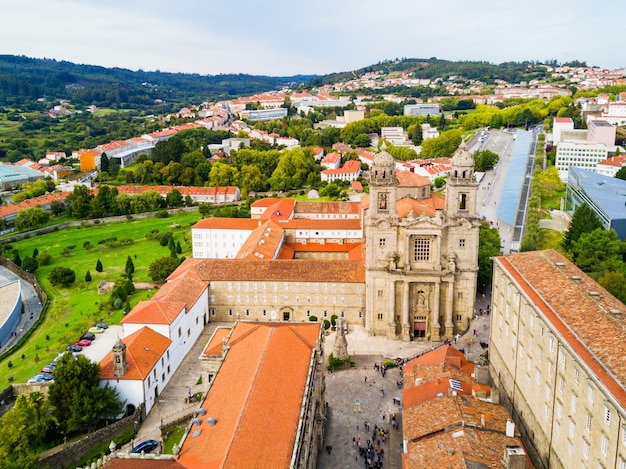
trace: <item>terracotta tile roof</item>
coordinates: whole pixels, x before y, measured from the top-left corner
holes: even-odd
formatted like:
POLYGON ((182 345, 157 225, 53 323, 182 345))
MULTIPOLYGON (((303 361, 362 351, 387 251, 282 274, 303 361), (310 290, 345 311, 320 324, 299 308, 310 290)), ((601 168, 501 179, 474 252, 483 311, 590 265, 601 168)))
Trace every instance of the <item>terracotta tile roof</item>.
POLYGON ((208 287, 207 282, 202 279, 196 271, 192 270, 187 272, 185 276, 171 275, 168 277, 166 282, 153 297, 153 301, 164 302, 171 302, 184 304, 188 312, 194 306, 203 293, 208 287))
POLYGON ((325 175, 346 174, 356 173, 360 172, 360 162, 355 160, 348 160, 342 167, 334 169, 327 169, 320 172, 325 175))
POLYGON ((620 155, 618 156, 610 157, 605 160, 598 163, 596 164, 601 165, 612 166, 620 168, 624 166, 626 166, 626 155, 620 155))
POLYGON ((396 170, 396 176, 398 180, 398 186, 403 187, 417 187, 430 186, 430 180, 427 178, 409 171, 400 171, 396 170))
POLYGON ((233 328, 229 327, 219 326, 215 330, 208 343, 203 353, 205 355, 221 355, 222 351, 223 339, 225 338, 232 332, 233 328))
MULTIPOLYGON (((403 424, 404 438, 408 440, 408 453, 402 455, 403 469, 446 468, 462 469, 484 467, 501 467, 505 446, 523 446, 520 439, 516 437, 507 437, 505 433, 508 414, 503 406, 493 404, 471 397, 462 396, 450 397, 444 396, 404 410, 403 415, 403 424), (484 426, 480 419, 484 416, 484 426)), ((526 467, 533 468, 527 456, 526 467)))
POLYGON ((269 207, 276 204, 280 201, 280 199, 272 198, 265 198, 254 201, 250 206, 254 208, 259 207, 269 207))
POLYGON ((295 218, 280 224, 280 226, 286 229, 301 229, 312 230, 316 229, 323 230, 361 230, 361 220, 352 218, 350 219, 319 219, 295 218))
POLYGON ((100 361, 101 371, 100 378, 105 380, 109 379, 138 380, 142 381, 147 377, 163 354, 164 354, 172 342, 172 341, 146 326, 121 340, 127 346, 126 355, 128 366, 127 372, 123 378, 113 377, 113 359, 112 352, 108 352, 106 356, 100 361))
POLYGON ((184 277, 183 273, 193 269, 204 282, 217 281, 298 281, 323 282, 360 283, 365 281, 364 261, 359 260, 276 260, 271 262, 260 260, 236 259, 186 259, 172 275, 178 275, 184 277))
POLYGON ((185 302, 157 301, 153 300, 141 301, 121 320, 122 324, 172 324, 178 316, 185 308, 185 302))
POLYGON ((396 202, 396 210, 400 219, 407 217, 412 212, 413 216, 416 217, 423 215, 430 217, 434 217, 437 210, 441 210, 445 208, 445 197, 438 194, 431 194, 431 197, 427 199, 416 200, 408 196, 401 199, 396 202))
POLYGON ((580 358, 613 395, 623 408, 626 408, 626 343, 623 338, 626 327, 626 306, 562 255, 553 250, 520 253, 496 258, 495 262, 511 275, 520 287, 580 358), (623 317, 611 315, 611 311, 619 311, 623 317), (596 292, 600 296, 592 296, 589 292, 596 292))
POLYGON ((444 346, 404 364, 403 419, 403 439, 408 440, 408 453, 403 454, 403 468, 407 469, 451 467, 455 468, 500 467, 505 445, 522 446, 519 438, 506 437, 506 424, 509 417, 505 407, 484 401, 472 396, 472 391, 481 390, 489 395, 489 387, 476 384, 472 374, 475 366, 466 360, 465 355, 450 346, 444 346), (414 381, 414 377, 421 377, 417 386, 414 381))
POLYGON ((260 217, 260 219, 265 220, 269 219, 278 220, 288 220, 292 218, 294 209, 296 202, 294 199, 273 199, 277 202, 273 205, 270 205, 264 212, 260 217))
POLYGON ((566 117, 556 117, 555 120, 555 122, 560 123, 573 123, 573 122, 572 118, 566 117))
POLYGON ((339 161, 341 159, 341 155, 338 153, 334 152, 326 155, 322 160, 322 164, 326 163, 327 164, 335 163, 339 161))
POLYGON ((229 350, 202 406, 206 411, 206 415, 202 417, 200 426, 193 425, 192 432, 201 431, 196 437, 188 436, 182 446, 178 462, 186 468, 246 468, 250 467, 269 468, 289 468, 292 456, 312 354, 320 333, 320 324, 245 323, 238 322, 228 342, 229 350), (212 416, 217 423, 211 427, 207 421, 212 416))
POLYGON ((55 192, 53 193, 25 200, 19 203, 0 206, 0 218, 4 218, 11 215, 16 215, 21 210, 41 206, 41 207, 49 205, 53 201, 63 202, 72 192, 55 192))
POLYGON ((297 202, 295 206, 294 212, 296 215, 301 214, 330 214, 360 215, 361 210, 359 202, 297 202))
POLYGON ((274 259, 279 252, 284 236, 284 229, 272 220, 267 220, 253 231, 244 243, 235 257, 241 259, 274 259))

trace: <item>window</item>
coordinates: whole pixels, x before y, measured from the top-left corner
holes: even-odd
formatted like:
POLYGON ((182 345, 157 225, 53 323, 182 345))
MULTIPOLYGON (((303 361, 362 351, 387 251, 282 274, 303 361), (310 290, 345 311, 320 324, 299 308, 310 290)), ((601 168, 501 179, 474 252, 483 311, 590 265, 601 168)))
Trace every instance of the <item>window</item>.
POLYGON ((248 316, 250 316, 250 312, 249 309, 246 309, 245 311, 245 315, 248 316))
POLYGON ((384 248, 386 245, 386 240, 385 238, 381 238, 380 240, 379 238, 379 246, 380 248, 384 248))
POLYGON ((460 239, 459 242, 459 247, 461 248, 465 247, 465 239, 460 239))
POLYGON ((574 368, 574 380, 577 384, 579 381, 579 374, 580 376, 579 370, 578 368, 574 368))
POLYGON ((604 435, 602 436, 601 445, 601 450, 603 455, 605 455, 607 454, 608 446, 608 438, 604 435))
POLYGON ((588 391, 587 396, 589 401, 593 403, 595 391, 591 385, 588 385, 588 391))
POLYGON ((563 377, 560 376, 559 379, 559 390, 562 395, 564 391, 564 381, 563 377))
POLYGON ((574 438, 575 434, 575 425, 573 421, 570 421, 569 430, 569 434, 571 438, 574 438))
POLYGON ((553 337, 550 337, 549 342, 549 349, 552 353, 554 350, 554 346, 555 342, 553 337))
POLYGON ((548 364, 548 369, 547 374, 548 372, 548 377, 551 377, 553 372, 553 365, 550 361, 548 364))
POLYGON ((562 403, 557 401, 556 406, 556 414, 557 418, 560 418, 562 415, 562 403))
POLYGON ((586 459, 588 459, 589 453, 589 447, 590 449, 589 442, 588 444, 585 440, 583 447, 583 457, 586 459))
POLYGON ((413 243, 413 261, 430 261, 430 239, 426 238, 414 238, 413 243))
POLYGON ((590 414, 586 414, 586 419, 585 428, 587 432, 590 432, 591 428, 591 416, 590 414))
POLYGON ((384 291, 382 290, 377 290, 377 296, 379 297, 383 297, 384 295, 384 291))
POLYGON ((457 297, 459 300, 463 299, 463 292, 458 292, 457 297))
POLYGON ((620 457, 619 469, 626 469, 626 460, 625 460, 621 458, 620 457))
POLYGON ((577 397, 576 395, 572 395, 571 402, 571 410, 572 412, 576 412, 577 402, 577 397))
POLYGON ((179 326, 178 331, 178 337, 180 338, 182 334, 181 328, 179 326))
POLYGON ((378 313, 377 317, 378 319, 379 320, 383 320, 383 315, 382 313, 378 313))
POLYGON ((231 316, 233 315, 233 310, 231 309, 228 310, 228 315, 231 316))
POLYGON ((611 409, 606 406, 605 405, 604 412, 604 421, 606 424, 610 424, 611 418, 611 409))
POLYGON ((262 315, 262 316, 266 316, 267 312, 266 314, 266 310, 263 310, 262 315))

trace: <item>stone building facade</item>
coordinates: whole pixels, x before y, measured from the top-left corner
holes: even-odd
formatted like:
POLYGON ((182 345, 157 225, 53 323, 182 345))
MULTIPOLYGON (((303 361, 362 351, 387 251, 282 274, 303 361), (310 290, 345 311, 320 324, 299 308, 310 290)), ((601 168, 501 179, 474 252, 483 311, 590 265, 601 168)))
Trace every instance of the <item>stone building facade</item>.
POLYGON ((535 251, 499 257, 494 260, 491 330, 500 332, 491 336, 489 352, 489 367, 492 380, 512 414, 535 466, 539 468, 626 468, 626 374, 624 332, 626 325, 624 318, 626 306, 556 251, 535 251))
POLYGON ((407 176, 396 172, 394 158, 383 149, 375 158, 371 168, 370 187, 370 205, 364 216, 366 239, 366 328, 369 333, 407 341, 418 336, 438 340, 451 337, 458 332, 466 330, 474 313, 477 270, 478 239, 480 222, 476 215, 477 184, 474 174, 474 161, 463 143, 451 161, 452 170, 447 180, 445 198, 430 194, 429 185, 405 187, 398 178, 407 176))

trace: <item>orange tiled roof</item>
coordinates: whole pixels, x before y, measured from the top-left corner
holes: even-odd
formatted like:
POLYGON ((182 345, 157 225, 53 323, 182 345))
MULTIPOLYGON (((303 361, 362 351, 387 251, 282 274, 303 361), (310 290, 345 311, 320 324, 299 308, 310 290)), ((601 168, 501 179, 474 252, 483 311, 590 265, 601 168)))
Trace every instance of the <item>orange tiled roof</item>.
POLYGON ((427 199, 416 200, 408 196, 401 199, 396 202, 396 209, 398 216, 402 219, 409 215, 412 211, 413 216, 416 217, 423 215, 431 217, 435 216, 437 210, 441 210, 445 208, 445 198, 438 194, 431 194, 431 197, 427 199))
POLYGON ((204 351, 204 355, 221 355, 222 351, 223 339, 229 335, 233 329, 232 327, 228 327, 218 326, 215 330, 208 343, 204 351))
POLYGON ((626 306, 561 254, 553 250, 520 253, 496 258, 496 262, 517 281, 520 287, 580 358, 613 395, 622 407, 626 408, 626 343, 623 339, 626 328, 626 306), (612 316, 608 313, 613 310, 620 312, 622 317, 612 316), (599 297, 590 296, 591 291, 599 292, 599 297))
POLYGON ((339 230, 361 230, 361 220, 352 218, 350 219, 316 219, 298 218, 296 219, 292 219, 281 224, 280 226, 289 229, 309 229, 332 230, 332 229, 339 230))
POLYGON ((182 277, 170 275, 165 283, 154 296, 153 300, 160 302, 171 302, 184 304, 188 311, 194 306, 202 294, 208 287, 207 282, 202 279, 196 271, 192 270, 182 277))
POLYGON ((294 208, 296 204, 295 199, 273 199, 277 202, 274 204, 269 206, 263 213, 259 219, 265 220, 269 219, 278 220, 289 220, 293 215, 294 208))
POLYGON ((172 275, 184 277, 191 270, 195 270, 198 276, 206 282, 217 281, 298 281, 323 282, 360 283, 365 282, 364 260, 275 260, 271 262, 263 260, 235 259, 186 259, 172 275))
POLYGON ((100 468, 105 469, 186 469, 176 461, 170 460, 139 459, 137 458, 111 458, 100 468))
POLYGON ((63 202, 72 192, 55 192, 53 193, 28 199, 16 204, 11 204, 3 206, 0 206, 0 218, 4 218, 11 215, 15 215, 20 211, 29 208, 48 205, 53 201, 63 202))
POLYGON ((295 214, 310 214, 308 213, 323 214, 330 213, 335 214, 360 215, 361 208, 359 202, 297 202, 294 211, 295 214))
POLYGON ((121 340, 127 346, 126 353, 128 368, 123 378, 113 377, 113 359, 112 352, 108 352, 106 356, 100 361, 101 371, 100 378, 105 380, 110 379, 139 380, 143 381, 153 369, 155 365, 168 348, 172 341, 146 326, 121 340))
POLYGON ((158 301, 153 300, 141 301, 122 319, 122 324, 172 324, 178 316, 185 308, 185 302, 174 302, 162 300, 158 301))
POLYGON ((396 176, 398 180, 398 186, 403 187, 417 187, 430 186, 430 182, 428 178, 419 175, 408 171, 400 171, 396 170, 396 176))
POLYGON ((229 351, 201 407, 206 410, 206 415, 202 417, 200 426, 193 425, 192 432, 201 431, 196 437, 188 436, 182 446, 178 462, 189 469, 226 467, 241 468, 252 467, 289 468, 292 456, 312 354, 320 333, 320 324, 247 323, 238 322, 228 342, 229 351), (206 421, 211 417, 217 421, 213 427, 206 421))
POLYGON ((282 241, 284 237, 284 230, 278 224, 271 220, 266 220, 250 234, 238 252, 235 258, 244 259, 252 259, 256 258, 263 259, 274 259, 278 252, 282 241))

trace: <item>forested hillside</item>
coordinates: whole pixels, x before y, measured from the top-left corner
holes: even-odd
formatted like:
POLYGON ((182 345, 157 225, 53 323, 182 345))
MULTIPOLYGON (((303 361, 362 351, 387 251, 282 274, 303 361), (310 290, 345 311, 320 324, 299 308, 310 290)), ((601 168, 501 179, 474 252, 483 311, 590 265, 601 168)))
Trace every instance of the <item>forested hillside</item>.
POLYGON ((83 65, 51 59, 35 59, 22 56, 0 55, 0 106, 21 106, 34 102, 37 98, 46 97, 48 101, 63 99, 69 100, 76 105, 94 105, 102 107, 144 109, 155 105, 155 100, 160 100, 173 109, 183 106, 222 99, 228 99, 276 89, 290 82, 300 83, 309 80, 311 76, 281 77, 258 76, 239 74, 209 75, 136 71, 119 68, 108 68, 90 65, 83 65))

